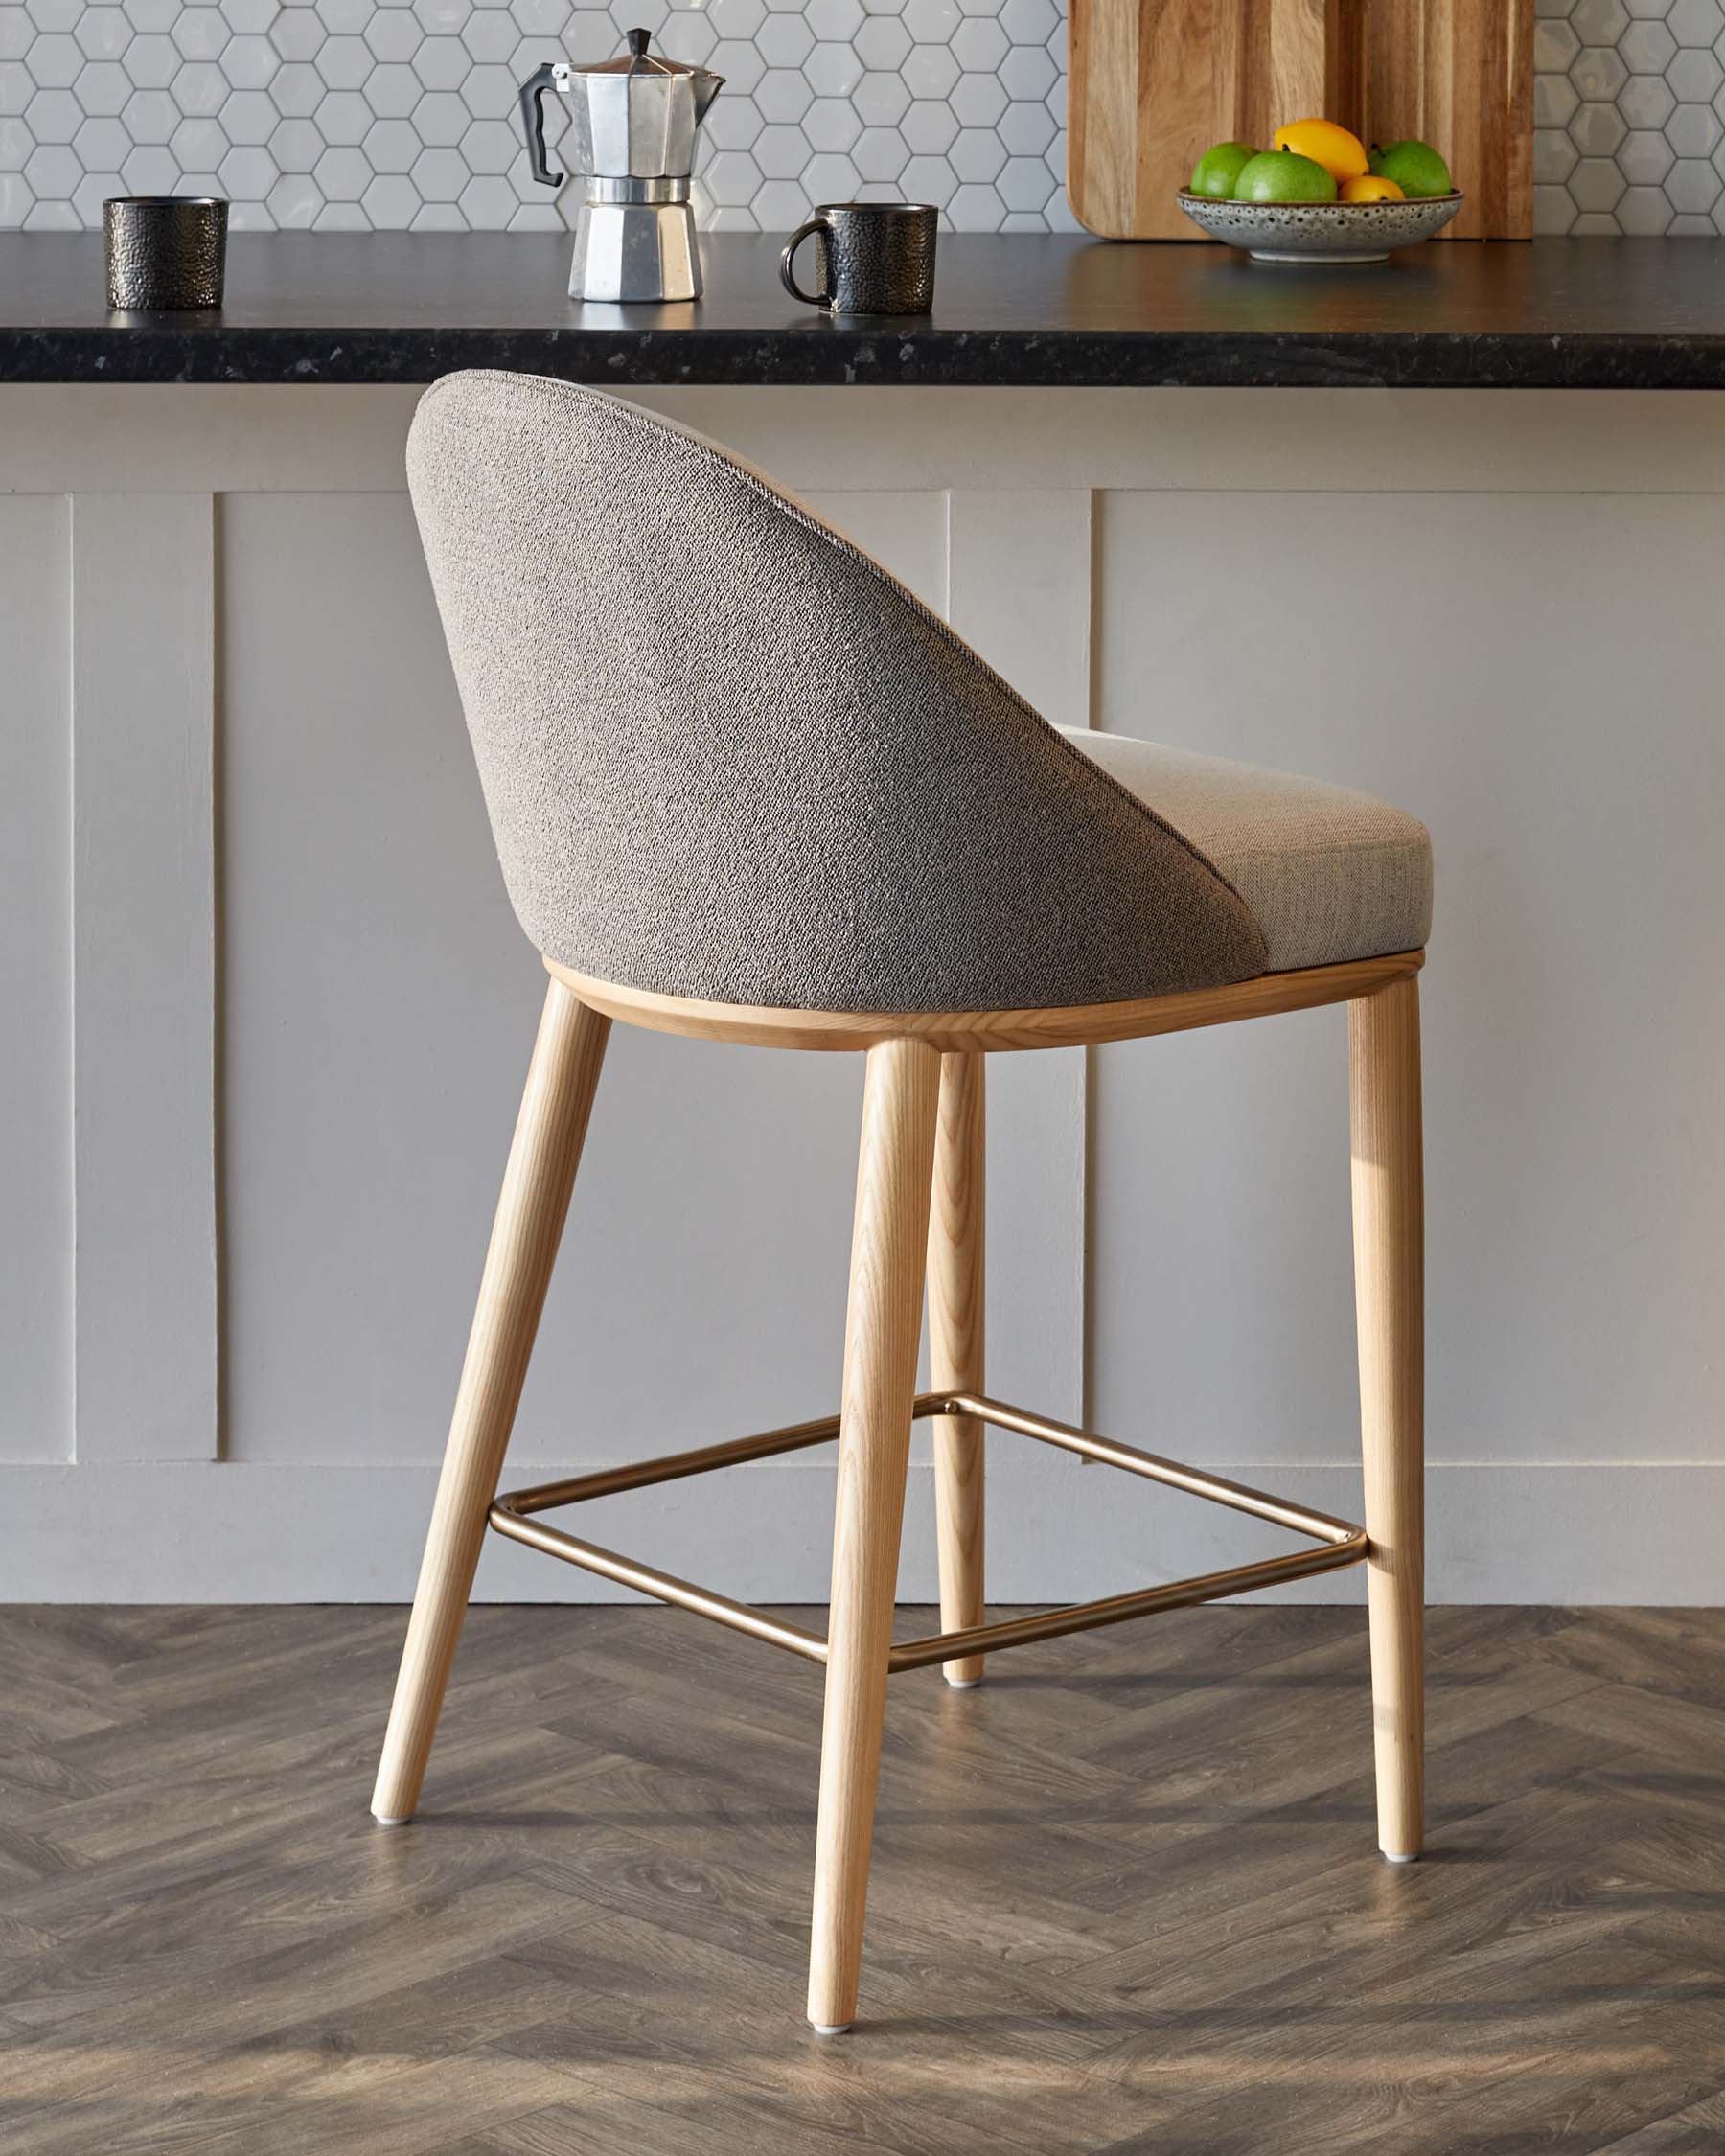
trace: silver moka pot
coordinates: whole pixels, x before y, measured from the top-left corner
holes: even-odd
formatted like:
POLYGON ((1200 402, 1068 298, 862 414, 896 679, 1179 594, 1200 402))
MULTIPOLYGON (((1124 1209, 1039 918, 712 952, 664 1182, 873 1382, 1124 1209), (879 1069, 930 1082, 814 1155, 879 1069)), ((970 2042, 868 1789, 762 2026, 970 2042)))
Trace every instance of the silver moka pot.
POLYGON ((649 54, 650 33, 637 28, 628 33, 628 54, 587 68, 560 61, 540 66, 520 87, 520 103, 534 176, 544 185, 561 188, 566 175, 549 170, 544 140, 542 97, 547 88, 571 101, 567 154, 583 177, 585 195, 576 218, 569 292, 572 298, 621 303, 695 299, 702 291, 699 245, 689 198, 697 131, 724 79, 649 54))

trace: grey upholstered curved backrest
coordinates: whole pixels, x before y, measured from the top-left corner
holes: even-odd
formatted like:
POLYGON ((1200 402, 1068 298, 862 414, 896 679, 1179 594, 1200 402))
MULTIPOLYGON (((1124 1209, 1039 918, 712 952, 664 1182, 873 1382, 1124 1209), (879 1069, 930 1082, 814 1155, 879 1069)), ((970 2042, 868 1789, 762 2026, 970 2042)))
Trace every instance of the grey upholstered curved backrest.
POLYGON ((1223 983, 1262 970, 1262 937, 1239 897, 1187 843, 1062 739, 906 589, 818 520, 710 444, 603 394, 537 378, 476 371, 445 378, 421 401, 407 449, 410 486, 509 892, 524 929, 543 952, 585 973, 637 988, 718 1000, 843 1011, 1013 1008, 1122 998, 1223 983))

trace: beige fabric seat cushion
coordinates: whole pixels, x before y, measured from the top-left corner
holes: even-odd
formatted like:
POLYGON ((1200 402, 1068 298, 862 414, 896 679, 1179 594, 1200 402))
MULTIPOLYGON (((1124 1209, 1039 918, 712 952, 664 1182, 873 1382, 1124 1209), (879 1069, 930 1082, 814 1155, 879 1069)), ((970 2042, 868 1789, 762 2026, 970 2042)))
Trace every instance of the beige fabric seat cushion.
POLYGON ((1117 735, 1062 728, 1071 742, 1187 839, 1237 891, 1263 930, 1269 970, 1276 973, 1422 948, 1431 927, 1433 874, 1430 835, 1419 820, 1367 794, 1339 786, 1117 735))

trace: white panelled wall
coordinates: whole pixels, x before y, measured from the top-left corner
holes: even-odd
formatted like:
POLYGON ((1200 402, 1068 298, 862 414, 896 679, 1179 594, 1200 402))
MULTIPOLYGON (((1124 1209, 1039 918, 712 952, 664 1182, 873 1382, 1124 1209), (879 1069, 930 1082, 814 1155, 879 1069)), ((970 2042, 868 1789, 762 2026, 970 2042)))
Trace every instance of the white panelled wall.
MULTIPOLYGON (((0 1597, 80 1600, 404 1598, 409 1588, 543 977, 505 902, 400 473, 410 390, 0 390, 0 593, 10 697, 0 742, 0 1597)), ((1725 1114, 1721 1114, 1725 620, 1714 590, 1725 538, 1725 440, 1719 399, 1419 393, 726 390, 645 397, 733 444, 876 551, 1056 721, 1132 730, 1366 786, 1427 816, 1438 850, 1438 921, 1426 979, 1432 1590, 1435 1599, 1713 1601, 1725 1581, 1725 1114)), ((1344 1013, 1329 1010, 1103 1051, 990 1059, 990 1389, 1347 1514, 1357 1508, 1344 1013)), ((861 1060, 725 1049, 617 1028, 511 1465, 517 1482, 825 1412, 837 1397, 861 1060)), ((1269 1548, 1264 1531, 1004 1436, 991 1437, 990 1590, 1000 1600, 1103 1594, 1269 1548)), ((595 1533, 747 1597, 824 1597, 832 1473, 817 1454, 616 1501, 595 1533)), ((496 1597, 610 1595, 603 1584, 498 1545, 480 1586, 496 1597)), ((932 1594, 932 1486, 920 1444, 900 1593, 932 1594)), ((1350 1576, 1296 1592, 1350 1596, 1350 1576)))

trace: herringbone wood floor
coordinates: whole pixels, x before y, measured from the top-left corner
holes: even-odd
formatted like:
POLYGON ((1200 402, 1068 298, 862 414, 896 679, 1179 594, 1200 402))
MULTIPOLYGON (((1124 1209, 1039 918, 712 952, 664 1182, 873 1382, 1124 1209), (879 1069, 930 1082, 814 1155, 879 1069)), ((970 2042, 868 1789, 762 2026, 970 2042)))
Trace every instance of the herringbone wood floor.
POLYGON ((1374 1858, 1363 1615, 1348 1610, 1229 1608, 1182 1613, 1000 1658, 980 1692, 952 1695, 932 1671, 893 1680, 862 2020, 850 2039, 820 2044, 801 2023, 819 1672, 667 1611, 482 1609, 472 1613, 419 1823, 392 1834, 371 1828, 364 1808, 403 1621, 395 1610, 0 1610, 0 2145, 12 2156, 127 2151, 366 2156, 1274 2156, 1550 2151, 1671 2156, 1725 2151, 1725 1613, 1446 1610, 1432 1617, 1432 1856, 1402 1872, 1374 1858))

